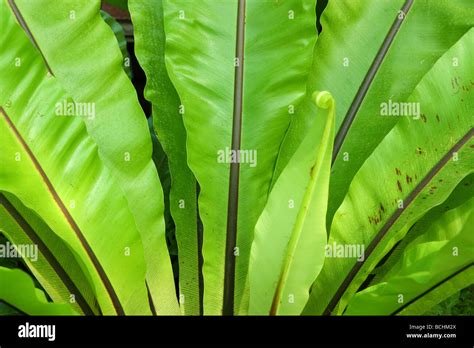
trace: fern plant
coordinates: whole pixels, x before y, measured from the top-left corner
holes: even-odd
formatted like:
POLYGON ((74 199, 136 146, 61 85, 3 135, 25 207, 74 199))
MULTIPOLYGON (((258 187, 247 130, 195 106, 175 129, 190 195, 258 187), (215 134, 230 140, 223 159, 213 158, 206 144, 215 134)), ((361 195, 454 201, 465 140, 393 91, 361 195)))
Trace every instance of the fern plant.
POLYGON ((474 283, 473 174, 474 46, 474 10, 470 0, 330 0, 324 9, 313 0, 129 0, 120 4, 130 12, 134 28, 135 53, 147 79, 145 98, 152 104, 151 134, 132 83, 123 33, 111 17, 101 12, 100 0, 0 0, 0 80, 0 230, 3 235, 0 262, 0 313, 42 315, 420 315, 474 283), (171 265, 176 253, 170 240, 177 244, 177 268, 171 265))

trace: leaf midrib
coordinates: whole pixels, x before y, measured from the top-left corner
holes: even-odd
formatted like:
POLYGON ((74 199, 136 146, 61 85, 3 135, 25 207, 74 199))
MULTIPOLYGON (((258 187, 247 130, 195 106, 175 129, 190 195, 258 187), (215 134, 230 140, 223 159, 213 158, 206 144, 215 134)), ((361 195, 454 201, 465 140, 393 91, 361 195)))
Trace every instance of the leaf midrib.
MULTIPOLYGON (((230 164, 229 189, 228 198, 225 259, 224 282, 223 309, 223 315, 233 315, 234 309, 235 264, 234 248, 236 247, 237 233, 238 201, 240 165, 237 160, 230 164)), ((241 144, 243 93, 244 48, 245 42, 245 28, 246 0, 238 0, 237 24, 236 47, 236 57, 238 60, 238 64, 235 69, 234 88, 234 100, 232 138, 232 150, 236 151, 240 150, 241 144)))
POLYGON ((353 100, 339 129, 335 138, 332 161, 333 166, 334 165, 340 150, 363 101, 375 77, 383 62, 386 55, 394 40, 412 5, 415 0, 406 0, 400 11, 404 12, 402 18, 400 18, 398 13, 391 27, 377 53, 353 100))
POLYGON ((54 75, 44 55, 33 34, 29 28, 21 12, 15 2, 15 0, 8 0, 10 7, 18 22, 30 40, 39 52, 43 59, 46 67, 49 73, 53 76, 55 76, 54 75))

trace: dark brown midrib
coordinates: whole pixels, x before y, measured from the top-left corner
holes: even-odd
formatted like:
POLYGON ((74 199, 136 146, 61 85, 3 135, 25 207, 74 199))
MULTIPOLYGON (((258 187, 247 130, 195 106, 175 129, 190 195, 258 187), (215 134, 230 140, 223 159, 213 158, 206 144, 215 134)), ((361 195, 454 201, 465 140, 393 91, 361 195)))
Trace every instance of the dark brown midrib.
POLYGON ((0 205, 3 205, 9 214, 15 221, 33 243, 38 246, 39 250, 48 264, 52 267, 70 293, 74 294, 77 303, 85 315, 94 315, 94 312, 82 295, 82 294, 73 281, 50 250, 43 242, 35 231, 5 196, 0 192, 0 205))
POLYGON ((21 145, 27 153, 41 177, 43 181, 46 185, 48 190, 52 196, 54 201, 60 209, 64 217, 74 232, 84 250, 88 256, 101 280, 108 294, 116 312, 119 315, 125 315, 124 310, 114 289, 102 266, 93 251, 82 232, 68 211, 45 172, 29 147, 3 108, 0 106, 0 112, 4 117, 8 125, 21 145))
POLYGON ((474 263, 470 263, 449 276, 445 278, 431 287, 402 306, 392 313, 389 315, 396 315, 409 306, 420 299, 421 298, 437 288, 446 282, 450 280, 459 274, 465 271, 470 267, 474 266, 474 263))
POLYGON ((330 315, 345 292, 355 277, 377 246, 397 220, 415 199, 420 192, 429 184, 432 179, 448 162, 452 158, 452 154, 460 150, 470 139, 474 134, 474 128, 471 128, 445 155, 431 170, 407 197, 404 201, 403 208, 397 209, 394 214, 390 217, 368 246, 364 254, 364 261, 356 262, 351 270, 342 283, 324 311, 323 315, 330 315))
POLYGON ((334 164, 345 139, 353 122, 360 107, 372 83, 374 78, 380 67, 396 35, 411 7, 414 0, 406 0, 401 10, 404 14, 402 20, 397 16, 390 29, 374 59, 360 87, 355 96, 339 129, 335 138, 332 160, 332 164, 334 164))
MULTIPOLYGON (((237 235, 238 198, 239 190, 239 182, 240 166, 239 161, 235 161, 236 163, 230 163, 230 172, 227 215, 227 227, 225 257, 224 284, 223 306, 222 315, 233 315, 234 311, 235 262, 234 249, 236 245, 237 235)), ((245 27, 246 0, 238 0, 236 52, 236 58, 238 58, 238 65, 235 69, 234 88, 234 102, 233 117, 232 140, 232 150, 236 151, 240 150, 241 142, 242 113, 243 99, 243 81, 244 59, 245 27)))
POLYGON ((54 75, 43 53, 34 36, 28 26, 23 16, 20 11, 15 2, 15 0, 8 0, 8 2, 18 22, 25 32, 29 38, 30 40, 39 52, 43 59, 47 69, 50 74, 54 76, 54 75))

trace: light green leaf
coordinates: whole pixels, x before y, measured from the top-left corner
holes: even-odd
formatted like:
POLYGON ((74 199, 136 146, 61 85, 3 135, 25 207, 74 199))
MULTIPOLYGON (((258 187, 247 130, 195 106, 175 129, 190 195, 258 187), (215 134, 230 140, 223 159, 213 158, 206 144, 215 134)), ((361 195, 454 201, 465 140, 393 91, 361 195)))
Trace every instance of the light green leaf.
POLYGON ((310 65, 313 46, 316 39, 315 16, 315 0, 307 1, 294 0, 278 2, 268 0, 228 1, 180 1, 163 1, 166 39, 166 63, 169 75, 184 107, 184 125, 186 129, 188 163, 200 186, 199 209, 204 228, 203 237, 204 314, 217 314, 246 313, 248 305, 247 278, 251 243, 256 222, 265 205, 279 147, 289 123, 292 110, 304 96, 306 80, 310 65), (240 163, 230 164, 230 150, 244 150, 240 163))
MULTIPOLYGON (((28 208, 36 212, 51 229, 59 237, 74 251, 85 275, 93 286, 97 300, 103 314, 149 314, 150 310, 145 282, 146 267, 144 259, 142 243, 126 199, 116 179, 100 159, 97 145, 87 133, 84 121, 88 116, 78 111, 73 102, 59 85, 57 80, 49 74, 42 60, 18 24, 9 8, 1 1, 0 13, 4 30, 0 36, 0 45, 3 51, 0 57, 0 133, 2 137, 2 150, 0 154, 0 190, 12 193, 28 208), (75 112, 69 113, 71 103, 75 112)), ((102 109, 97 109, 97 119, 102 113, 102 109)))
POLYGON ((49 303, 45 300, 44 295, 35 288, 32 279, 25 273, 18 269, 11 269, 0 267, 0 301, 4 302, 9 306, 25 314, 32 315, 50 315, 54 316, 61 315, 78 315, 68 303, 49 303))
POLYGON ((147 269, 147 285, 157 314, 175 314, 179 312, 173 279, 173 275, 165 238, 164 211, 163 194, 158 175, 152 159, 152 146, 145 116, 141 109, 132 84, 123 71, 122 64, 122 56, 112 32, 100 15, 100 0, 79 1, 67 0, 59 2, 15 0, 9 2, 17 5, 17 10, 22 16, 52 72, 74 101, 94 105, 97 115, 93 118, 84 118, 88 132, 97 144, 100 156, 119 184, 124 193, 138 228, 143 244, 147 269), (42 11, 45 6, 49 11, 42 11), (77 34, 82 33, 79 40, 77 34))
POLYGON ((200 315, 200 300, 202 288, 199 283, 200 275, 198 226, 196 190, 197 182, 187 164, 186 141, 186 134, 180 109, 181 102, 168 76, 165 64, 165 41, 162 0, 132 0, 129 5, 134 26, 135 40, 135 51, 142 68, 147 76, 147 84, 145 90, 145 97, 153 104, 153 119, 156 132, 160 142, 168 157, 168 161, 172 182, 170 194, 170 210, 176 226, 176 237, 178 246, 181 307, 184 314, 191 315, 200 315))
POLYGON ((299 315, 309 298, 309 289, 323 266, 324 258, 324 248, 327 242, 326 223, 325 218, 327 206, 330 166, 334 133, 334 101, 328 92, 314 93, 315 104, 322 109, 327 109, 327 114, 318 114, 319 120, 315 121, 305 140, 283 171, 270 194, 267 204, 257 223, 254 241, 252 247, 249 271, 250 283, 250 314, 282 314, 299 315))
POLYGON ((474 68, 470 62, 473 50, 474 29, 470 29, 450 50, 448 50, 423 79, 407 101, 420 104, 420 118, 401 117, 397 125, 386 137, 358 172, 342 205, 334 216, 328 244, 333 249, 349 246, 365 247, 364 258, 360 263, 354 255, 327 258, 324 266, 312 289, 312 295, 305 309, 306 314, 342 313, 348 301, 382 257, 401 239, 415 222, 433 207, 443 202, 462 179, 473 171, 472 111, 474 107, 474 99, 471 94, 473 88, 470 82, 474 79, 474 68), (452 66, 454 56, 461 62, 458 66, 452 66))

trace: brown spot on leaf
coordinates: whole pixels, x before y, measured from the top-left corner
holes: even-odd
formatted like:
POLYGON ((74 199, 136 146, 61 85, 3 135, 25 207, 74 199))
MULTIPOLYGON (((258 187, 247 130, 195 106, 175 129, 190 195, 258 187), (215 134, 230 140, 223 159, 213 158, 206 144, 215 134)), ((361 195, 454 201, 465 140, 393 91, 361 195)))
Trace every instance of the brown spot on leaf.
POLYGON ((436 114, 436 118, 438 122, 440 122, 440 118, 438 114, 436 114))
POLYGON ((400 192, 402 192, 402 188, 401 184, 399 180, 397 180, 397 185, 400 192))
POLYGON ((428 122, 427 121, 427 119, 425 115, 423 114, 421 114, 421 118, 424 123, 428 122))
POLYGON ((415 152, 417 153, 415 154, 421 155, 423 151, 421 148, 422 147, 417 147, 415 152))
POLYGON ((372 216, 368 216, 369 222, 370 223, 376 225, 381 222, 382 218, 381 217, 381 212, 379 209, 378 213, 376 213, 372 216))
POLYGON ((413 181, 412 177, 411 177, 408 175, 406 175, 406 180, 407 184, 409 184, 413 181))
POLYGON ((382 203, 380 203, 380 210, 383 212, 385 212, 384 205, 383 207, 382 203))
POLYGON ((397 175, 401 175, 401 173, 400 169, 396 168, 395 169, 397 175))

